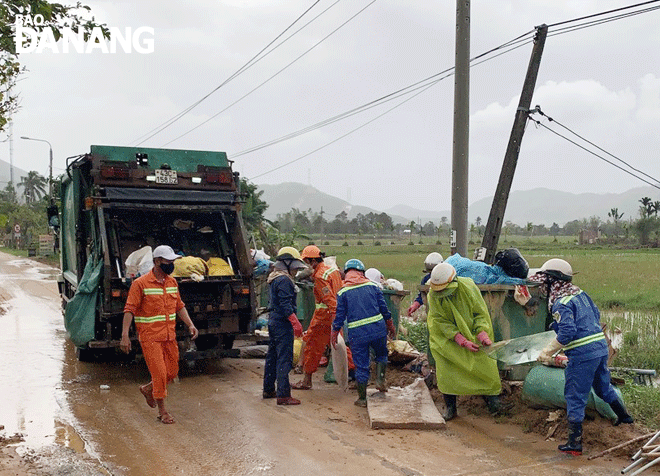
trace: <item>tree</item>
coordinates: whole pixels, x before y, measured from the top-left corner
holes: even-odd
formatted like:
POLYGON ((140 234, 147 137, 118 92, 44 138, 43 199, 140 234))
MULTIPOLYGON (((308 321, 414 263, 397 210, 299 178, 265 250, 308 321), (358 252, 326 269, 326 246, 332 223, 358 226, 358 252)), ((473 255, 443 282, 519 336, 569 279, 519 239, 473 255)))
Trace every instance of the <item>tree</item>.
POLYGON ((0 190, 0 202, 5 202, 15 204, 13 203, 17 203, 17 194, 13 185, 10 181, 2 192, 0 190))
POLYGON ((618 237, 618 226, 619 220, 623 217, 624 213, 619 214, 618 212, 618 208, 612 208, 608 214, 608 216, 612 218, 614 223, 614 235, 618 237))
POLYGON ((653 212, 653 204, 650 197, 644 197, 638 201, 643 205, 640 208, 640 212, 641 218, 646 218, 650 217, 653 212))
POLYGON ((8 121, 18 108, 18 97, 12 90, 19 76, 24 70, 20 64, 15 41, 16 15, 27 15, 33 19, 39 15, 43 18, 43 23, 39 25, 32 23, 29 27, 39 32, 50 29, 55 39, 59 39, 61 35, 59 28, 65 25, 75 32, 83 31, 87 40, 94 27, 100 27, 104 35, 108 38, 108 30, 105 25, 97 24, 93 18, 87 18, 83 15, 89 13, 90 8, 79 3, 69 6, 42 0, 3 0, 0 4, 0 132, 4 131, 8 121))
POLYGON ((35 171, 30 171, 27 176, 23 176, 18 186, 23 188, 23 193, 27 204, 35 202, 42 198, 46 193, 47 179, 35 171))

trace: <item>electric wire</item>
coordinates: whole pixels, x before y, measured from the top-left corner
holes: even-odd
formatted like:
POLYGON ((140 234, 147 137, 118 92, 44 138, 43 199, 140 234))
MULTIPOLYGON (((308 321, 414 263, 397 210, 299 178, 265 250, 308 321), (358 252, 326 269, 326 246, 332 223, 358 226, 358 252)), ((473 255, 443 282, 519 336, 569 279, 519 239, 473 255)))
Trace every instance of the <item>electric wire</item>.
POLYGON ((535 110, 529 112, 541 114, 540 115, 547 118, 549 122, 553 122, 567 131, 601 151, 622 163, 626 166, 635 171, 660 184, 660 180, 636 168, 627 162, 620 158, 614 155, 606 150, 572 130, 555 119, 547 115, 537 106, 535 110))
POLYGON ((579 30, 586 28, 603 24, 613 21, 624 19, 644 13, 648 13, 660 9, 660 5, 651 7, 645 9, 627 13, 603 19, 594 20, 580 24, 567 27, 561 28, 549 33, 548 36, 555 36, 579 30))
MULTIPOLYGON (((430 85, 434 85, 441 80, 453 75, 454 67, 450 67, 429 77, 362 105, 343 113, 324 120, 315 124, 270 141, 261 144, 230 155, 232 159, 260 150, 264 148, 299 136, 333 123, 368 110, 402 96, 416 91, 420 88, 424 87, 424 83, 430 81, 439 76, 448 73, 447 75, 433 81, 430 85)), ((532 42, 531 34, 535 31, 532 30, 499 46, 478 55, 471 59, 471 67, 478 65, 532 42), (510 45, 516 45, 491 57, 475 62, 476 60, 510 45)))
MULTIPOLYGON (((550 128, 539 120, 533 119, 528 114, 528 119, 538 125, 546 129, 556 135, 564 139, 587 152, 597 157, 613 166, 634 177, 646 183, 651 186, 660 190, 660 186, 657 185, 624 168, 602 156, 577 143, 577 142, 554 130, 550 128)), ((650 177, 657 182, 659 182, 657 179, 650 177)))
POLYGON ((582 20, 616 12, 638 7, 644 5, 660 2, 660 0, 651 0, 644 2, 619 8, 594 14, 576 18, 548 25, 548 28, 570 23, 582 20))
POLYGON ((152 137, 158 134, 181 118, 200 104, 218 90, 236 77, 267 56, 316 19, 339 2, 338 0, 294 33, 285 39, 271 50, 260 57, 264 52, 308 13, 312 8, 318 4, 321 0, 317 0, 313 4, 302 13, 299 17, 263 48, 246 63, 220 84, 200 99, 160 125, 133 141, 136 142, 143 138, 137 145, 141 144, 152 137))
POLYGON ((377 1, 373 0, 327 35, 315 44, 284 67, 254 88, 244 95, 220 111, 186 132, 163 144, 162 147, 178 140, 210 121, 236 104, 266 84, 306 55, 351 21, 363 12, 370 6, 377 1))
POLYGON ((375 121, 386 114, 404 104, 433 86, 436 83, 432 83, 412 96, 402 101, 396 105, 365 123, 357 127, 328 143, 295 159, 272 169, 250 178, 250 181, 273 172, 305 158, 306 157, 327 147, 375 121))

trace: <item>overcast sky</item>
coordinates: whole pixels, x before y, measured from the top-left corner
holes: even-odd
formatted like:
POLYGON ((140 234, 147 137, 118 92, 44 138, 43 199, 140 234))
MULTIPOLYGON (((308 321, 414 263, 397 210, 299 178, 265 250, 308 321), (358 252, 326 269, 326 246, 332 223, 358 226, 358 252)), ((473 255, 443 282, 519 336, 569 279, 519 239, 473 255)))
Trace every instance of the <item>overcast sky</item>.
MULTIPOLYGON (((55 175, 63 172, 66 157, 87 152, 91 143, 128 146, 217 87, 251 59, 315 2, 311 0, 192 0, 87 1, 97 20, 111 27, 154 27, 154 53, 25 53, 20 60, 29 69, 18 84, 22 108, 14 118, 14 165, 48 174, 48 145, 19 139, 26 135, 52 142, 55 175)), ((343 113, 454 66, 455 1, 354 0, 321 0, 288 33, 292 33, 327 8, 331 8, 261 61, 231 81, 166 130, 145 142, 143 146, 225 151, 233 155, 343 113), (261 85, 365 7, 364 11, 268 82, 261 85), (209 119, 258 86, 260 87, 204 125, 178 139, 171 141, 209 119)), ((430 211, 450 208, 451 188, 454 77, 450 76, 375 121, 364 125, 402 100, 397 100, 295 138, 236 158, 235 169, 256 183, 303 182, 356 204, 383 210, 401 203, 430 211), (306 154, 310 155, 276 171, 258 176, 306 154), (344 139, 336 139, 363 125, 344 139)), ((532 104, 570 129, 652 177, 660 178, 660 11, 655 11, 555 36, 561 26, 549 30, 532 104)), ((531 43, 471 68, 469 187, 469 203, 494 194, 532 47, 531 43)), ((647 185, 548 131, 529 124, 523 140, 513 191, 544 187, 571 192, 620 192, 647 185)), ((535 25, 556 23, 637 3, 618 0, 484 0, 471 2, 471 54, 472 58, 534 29, 535 25)), ((0 159, 9 162, 9 145, 3 142, 0 159)), ((548 124, 563 135, 567 131, 548 124)))

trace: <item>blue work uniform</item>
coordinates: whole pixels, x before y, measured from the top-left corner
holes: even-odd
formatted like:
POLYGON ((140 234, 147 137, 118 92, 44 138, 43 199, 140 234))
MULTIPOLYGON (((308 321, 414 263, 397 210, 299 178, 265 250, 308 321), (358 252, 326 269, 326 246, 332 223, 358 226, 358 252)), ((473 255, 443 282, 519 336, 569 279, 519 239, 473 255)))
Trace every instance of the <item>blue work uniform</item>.
POLYGON ((386 304, 382 291, 375 283, 367 282, 361 284, 345 285, 337 292, 337 302, 336 315, 332 326, 334 331, 339 331, 346 320, 353 359, 356 367, 355 378, 358 384, 367 384, 369 380, 370 348, 374 350, 376 363, 387 363, 388 354, 387 345, 387 327, 385 321, 391 319, 391 314, 386 304))
POLYGON ((610 382, 610 372, 607 366, 608 354, 608 346, 600 324, 600 314, 598 309, 591 299, 583 290, 577 294, 556 299, 552 307, 552 314, 554 321, 551 326, 557 333, 557 340, 561 344, 568 359, 568 363, 565 372, 565 386, 564 393, 567 404, 568 421, 574 423, 580 423, 584 420, 585 410, 590 390, 593 386, 595 394, 609 404, 619 399, 610 382))
POLYGON ((289 374, 293 366, 293 349, 294 335, 292 323, 287 319, 291 314, 296 313, 296 298, 295 287, 292 279, 285 275, 281 275, 270 281, 270 297, 268 327, 269 335, 268 351, 265 359, 263 389, 264 393, 270 393, 274 391, 277 382, 277 398, 291 397, 289 374))
MULTIPOLYGON (((419 303, 421 307, 424 303, 423 302, 422 295, 421 291, 420 291, 414 301, 419 303)), ((429 273, 422 278, 420 285, 422 286, 426 285, 426 284, 430 278, 430 273, 429 273)))

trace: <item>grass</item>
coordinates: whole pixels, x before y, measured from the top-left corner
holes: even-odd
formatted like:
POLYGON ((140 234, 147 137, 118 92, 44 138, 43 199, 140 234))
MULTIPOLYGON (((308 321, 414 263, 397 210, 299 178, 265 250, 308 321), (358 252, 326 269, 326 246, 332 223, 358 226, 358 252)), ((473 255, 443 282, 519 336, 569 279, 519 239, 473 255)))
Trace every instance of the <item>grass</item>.
MULTIPOLYGON (((508 242, 499 247, 517 247, 532 267, 539 267, 549 258, 560 257, 569 261, 576 273, 574 283, 586 291, 601 309, 623 309, 631 311, 660 311, 660 275, 657 271, 660 267, 660 249, 626 249, 611 247, 578 246, 566 237, 558 237, 558 242, 553 242, 553 237, 544 236, 531 239, 527 237, 509 237, 508 242)), ((417 288, 423 276, 423 260, 429 252, 437 251, 446 257, 450 254, 448 244, 435 245, 435 240, 425 240, 433 243, 409 245, 407 240, 397 240, 393 246, 388 238, 376 237, 383 245, 374 247, 371 239, 360 238, 364 245, 357 245, 357 239, 327 240, 331 245, 320 245, 326 254, 336 256, 340 266, 349 258, 360 258, 366 266, 378 268, 387 278, 394 278, 402 282, 405 289, 411 291, 411 297, 401 304, 407 306, 417 293, 417 288), (349 246, 341 246, 345 240, 349 246)), ((477 245, 473 244, 469 249, 470 256, 477 245)))

